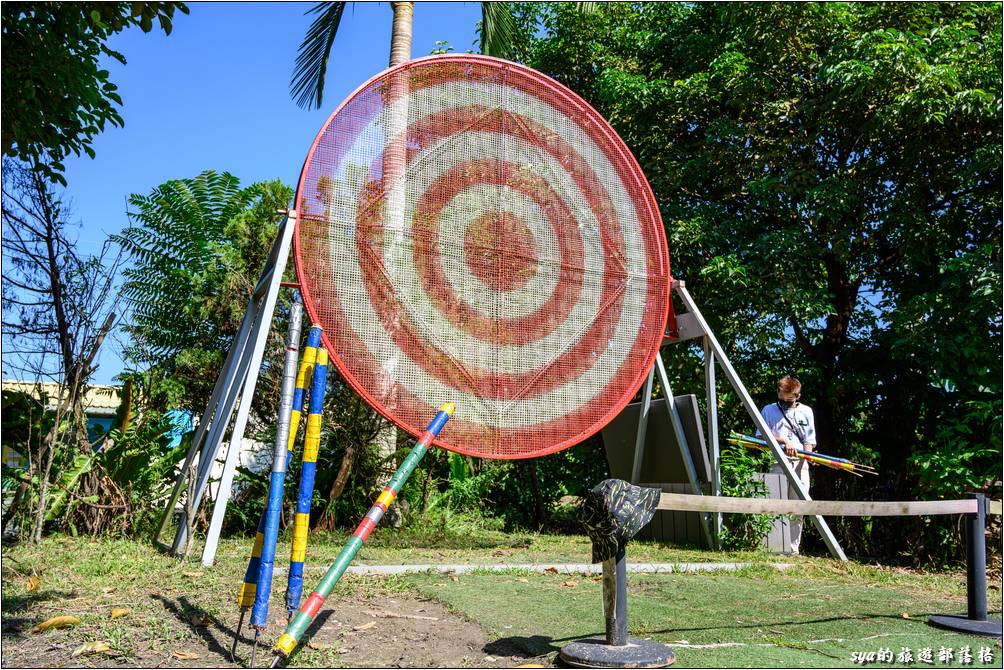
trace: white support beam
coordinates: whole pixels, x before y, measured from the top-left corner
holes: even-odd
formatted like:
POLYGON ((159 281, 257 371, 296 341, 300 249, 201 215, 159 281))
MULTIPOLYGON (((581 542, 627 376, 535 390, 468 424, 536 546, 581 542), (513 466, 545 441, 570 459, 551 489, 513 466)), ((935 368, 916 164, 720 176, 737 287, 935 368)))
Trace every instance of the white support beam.
MULTIPOLYGON (((675 402, 664 364, 660 353, 655 360, 655 367, 658 372, 671 425, 680 450, 681 456, 692 492, 696 495, 703 495, 703 491, 697 476, 696 468, 675 402)), ((715 544, 711 531, 709 518, 707 513, 701 513, 701 525, 708 548, 713 548, 715 544)))
MULTIPOLYGON (((222 477, 216 492, 214 512, 202 558, 204 565, 210 565, 214 558, 223 515, 228 500, 255 389, 281 283, 289 254, 296 223, 296 211, 280 210, 284 217, 262 272, 250 299, 239 330, 232 344, 207 406, 203 413, 154 539, 160 545, 160 536, 168 525, 188 478, 191 465, 199 458, 192 499, 185 504, 195 517, 207 492, 213 464, 219 455, 236 407, 237 413, 231 433, 222 477)), ((187 512, 183 512, 171 549, 175 555, 183 554, 192 538, 188 537, 187 512)))
POLYGON ((634 455, 632 465, 631 484, 637 484, 639 480, 644 456, 647 427, 651 405, 651 400, 655 369, 654 364, 647 377, 642 394, 642 404, 639 413, 638 425, 634 455))
POLYGON ((232 485, 254 394, 280 288, 281 281, 288 258, 295 226, 296 212, 291 209, 279 230, 276 243, 273 248, 274 255, 269 259, 272 261, 263 303, 257 317, 249 368, 243 386, 240 404, 231 434, 225 462, 201 559, 202 566, 210 567, 213 563, 226 509, 231 493, 232 485))
MULTIPOLYGON (((706 334, 702 332, 702 341, 704 356, 705 382, 707 415, 707 433, 712 481, 712 495, 718 497, 722 495, 720 464, 720 452, 718 419, 717 410, 717 397, 715 367, 715 357, 706 334)), ((713 517, 714 536, 716 540, 716 549, 722 528, 722 516, 721 512, 716 512, 713 517)))
MULTIPOLYGON (((673 288, 680 297, 690 314, 694 315, 706 335, 708 343, 728 380, 740 398, 750 417, 770 446, 775 459, 781 466, 792 487, 801 500, 811 500, 808 492, 794 472, 783 451, 775 440, 771 431, 767 426, 760 412, 707 323, 682 281, 674 281, 673 288)), ((848 559, 822 516, 816 515, 810 517, 833 556, 844 562, 848 559)))

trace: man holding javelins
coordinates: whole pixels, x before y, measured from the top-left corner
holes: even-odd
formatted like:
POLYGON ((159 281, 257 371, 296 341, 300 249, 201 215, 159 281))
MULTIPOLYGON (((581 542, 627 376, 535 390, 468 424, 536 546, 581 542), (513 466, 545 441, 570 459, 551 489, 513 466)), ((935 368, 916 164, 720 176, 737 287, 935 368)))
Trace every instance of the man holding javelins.
MULTIPOLYGON (((813 411, 810 407, 799 402, 801 387, 800 381, 791 376, 785 376, 778 383, 777 402, 764 406, 761 411, 764 420, 778 443, 790 458, 791 465, 807 492, 810 484, 809 464, 807 460, 795 457, 796 449, 813 451, 816 445, 816 440, 813 411)), ((790 525, 792 553, 798 554, 803 521, 802 516, 791 517, 790 525)), ((798 499, 796 487, 789 483, 788 499, 798 499)), ((781 463, 775 463, 771 469, 771 473, 784 474, 781 463)))

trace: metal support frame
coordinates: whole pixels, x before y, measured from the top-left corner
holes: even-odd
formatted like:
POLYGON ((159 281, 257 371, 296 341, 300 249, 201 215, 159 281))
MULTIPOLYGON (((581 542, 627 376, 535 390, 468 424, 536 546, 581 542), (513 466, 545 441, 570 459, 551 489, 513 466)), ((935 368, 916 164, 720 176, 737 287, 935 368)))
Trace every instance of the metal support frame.
MULTIPOLYGON (((674 401, 674 397, 660 352, 655 358, 655 367, 658 373, 663 389, 665 402, 674 434, 680 449, 683 462, 692 491, 697 495, 705 494, 698 479, 696 469, 679 413, 674 401)), ((708 548, 714 548, 715 542, 710 519, 708 513, 701 513, 701 520, 702 529, 708 548)))
MULTIPOLYGON (((754 423, 769 444, 775 460, 780 464, 784 474, 800 499, 811 500, 808 491, 797 476, 764 420, 758 408, 722 348, 683 281, 673 281, 673 287, 704 334, 707 344, 733 389, 739 397, 754 423)), ((822 516, 815 515, 810 517, 834 559, 846 561, 847 557, 833 533, 822 516)), ((718 443, 717 431, 712 440, 718 443)))
MULTIPOLYGON (((704 355, 705 383, 707 415, 707 437, 709 450, 712 480, 712 495, 717 497, 722 495, 720 468, 720 448, 718 434, 717 396, 714 357, 709 341, 706 335, 701 338, 704 355)), ((715 546, 717 550, 722 528, 722 513, 715 513, 712 518, 714 532, 715 546)))
MULTIPOLYGON (((720 496, 721 492, 715 365, 717 361, 730 384, 740 398, 750 417, 768 442, 775 459, 781 466, 789 482, 801 500, 811 500, 808 491, 802 484, 763 419, 759 410, 682 281, 673 280, 672 287, 687 309, 686 313, 676 315, 679 336, 666 341, 671 344, 701 337, 705 359, 705 387, 707 403, 707 426, 710 450, 713 495, 720 496)), ((704 494, 697 481, 696 472, 686 441, 660 353, 646 382, 642 400, 632 473, 632 483, 638 483, 643 456, 654 372, 658 371, 664 389, 666 402, 674 432, 681 449, 688 478, 695 495, 704 494)), ((846 556, 824 519, 817 515, 810 517, 834 558, 846 561, 846 556)), ((702 513, 702 524, 709 546, 714 546, 721 528, 721 513, 713 514, 711 525, 707 513, 702 513), (709 526, 713 525, 715 533, 711 533, 709 526)))
POLYGON ((223 439, 236 406, 237 410, 226 453, 223 472, 217 489, 212 517, 201 559, 203 566, 210 566, 214 560, 226 506, 231 494, 233 480, 263 356, 296 225, 296 210, 282 210, 285 217, 279 228, 262 273, 249 301, 243 321, 231 347, 206 409, 203 413, 154 539, 160 545, 160 537, 168 525, 196 457, 198 461, 194 494, 187 504, 170 550, 173 555, 182 555, 191 539, 187 537, 187 509, 195 516, 208 489, 212 467, 224 443, 223 439))
POLYGON ((648 374, 642 394, 642 404, 639 413, 638 427, 636 435, 636 442, 632 466, 631 484, 638 484, 640 480, 640 473, 644 454, 645 442, 647 434, 647 427, 651 405, 651 400, 655 371, 655 365, 653 365, 648 374))
MULTIPOLYGON (((664 398, 673 431, 681 452, 681 456, 693 494, 702 495, 703 493, 679 414, 675 402, 661 355, 658 354, 646 380, 642 394, 642 403, 639 414, 639 421, 632 467, 631 484, 639 484, 647 431, 647 426, 651 408, 654 377, 657 371, 664 391, 664 398)), ((712 532, 711 521, 707 513, 701 513, 702 530, 709 548, 715 547, 716 534, 712 532)))

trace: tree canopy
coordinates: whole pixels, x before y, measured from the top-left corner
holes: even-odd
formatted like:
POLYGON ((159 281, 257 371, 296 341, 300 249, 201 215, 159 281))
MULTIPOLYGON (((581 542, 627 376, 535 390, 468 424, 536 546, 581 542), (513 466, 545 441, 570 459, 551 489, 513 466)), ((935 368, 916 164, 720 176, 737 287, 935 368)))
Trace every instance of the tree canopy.
POLYGON ((107 46, 110 36, 136 25, 150 33, 156 20, 167 35, 171 33, 174 10, 188 14, 188 8, 181 2, 7 2, 2 6, 2 35, 5 52, 2 61, 2 151, 40 169, 52 179, 65 183, 62 162, 70 153, 94 155, 91 140, 108 125, 123 126, 123 120, 118 111, 122 101, 108 71, 100 67, 101 58, 107 56, 125 64, 125 57, 107 46))
MULTIPOLYGON (((146 195, 133 194, 129 200, 132 225, 115 238, 132 258, 132 266, 123 272, 126 282, 122 290, 131 308, 131 322, 126 328, 133 341, 126 353, 130 360, 155 372, 164 382, 154 385, 164 397, 157 399, 162 408, 182 408, 200 413, 207 405, 217 374, 241 322, 278 228, 278 210, 287 208, 293 190, 278 181, 258 183, 242 188, 234 175, 209 170, 193 178, 167 181, 146 195)), ((284 347, 278 341, 268 356, 280 355, 284 347)))
POLYGON ((541 28, 523 59, 584 95, 612 123, 639 160, 656 194, 667 228, 674 277, 686 281, 752 387, 768 400, 777 374, 789 371, 801 377, 820 424, 820 448, 827 452, 876 451, 889 487, 927 485, 933 494, 955 494, 999 471, 1001 444, 1001 15, 998 6, 978 4, 737 4, 613 3, 585 16, 560 3, 536 9, 541 28))

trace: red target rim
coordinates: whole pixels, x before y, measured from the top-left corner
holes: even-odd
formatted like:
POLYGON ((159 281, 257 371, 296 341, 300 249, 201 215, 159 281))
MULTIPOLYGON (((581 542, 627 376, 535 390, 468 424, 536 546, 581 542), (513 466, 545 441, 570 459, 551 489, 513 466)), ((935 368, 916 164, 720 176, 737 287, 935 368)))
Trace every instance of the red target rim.
POLYGON ((651 189, 629 150, 603 118, 576 94, 541 73, 505 60, 467 55, 423 57, 384 71, 363 84, 336 109, 319 132, 306 159, 297 188, 294 254, 303 302, 314 323, 321 324, 330 359, 348 384, 384 417, 416 436, 443 402, 454 402, 457 411, 434 444, 469 456, 527 459, 568 448, 594 434, 622 410, 643 382, 662 341, 670 300, 669 258, 662 223, 651 189))

